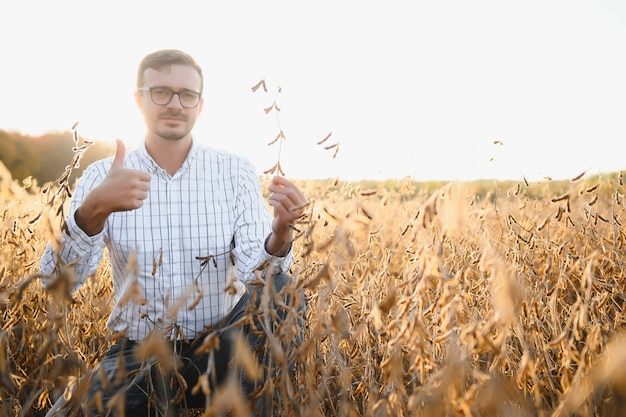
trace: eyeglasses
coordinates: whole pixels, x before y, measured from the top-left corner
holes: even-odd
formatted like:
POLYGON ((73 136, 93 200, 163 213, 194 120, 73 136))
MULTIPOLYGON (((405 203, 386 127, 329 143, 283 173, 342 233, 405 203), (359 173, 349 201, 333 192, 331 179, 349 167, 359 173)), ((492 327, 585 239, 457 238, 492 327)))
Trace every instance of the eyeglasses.
POLYGON ((151 99, 154 104, 161 105, 166 105, 170 103, 174 95, 178 95, 180 104, 185 108, 194 108, 199 104, 201 93, 186 89, 179 91, 173 91, 172 89, 165 87, 141 87, 137 89, 144 92, 150 92, 151 99))

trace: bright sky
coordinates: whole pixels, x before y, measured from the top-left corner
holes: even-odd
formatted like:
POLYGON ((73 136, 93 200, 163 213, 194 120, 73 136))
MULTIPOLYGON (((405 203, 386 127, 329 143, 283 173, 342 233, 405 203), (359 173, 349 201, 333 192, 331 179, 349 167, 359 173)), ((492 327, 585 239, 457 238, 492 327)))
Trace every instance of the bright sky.
POLYGON ((205 108, 194 134, 198 141, 241 154, 251 159, 261 173, 279 160, 278 144, 268 146, 282 127, 285 137, 279 159, 288 178, 385 179, 411 177, 417 180, 512 179, 573 178, 585 170, 590 174, 626 170, 626 2, 622 0, 428 1, 225 1, 221 2, 141 0, 104 2, 27 0, 4 3, 0 28, 3 56, 0 68, 0 128, 36 135, 53 130, 69 130, 76 120, 82 137, 110 142, 119 137, 135 147, 143 138, 144 126, 133 99, 137 65, 145 54, 161 48, 180 48, 195 56, 205 71, 205 108), (252 92, 250 87, 265 78, 269 93, 252 92), (264 114, 276 97, 280 112, 264 114), (339 142, 337 157, 323 147, 339 142), (323 146, 316 143, 332 132, 323 146))

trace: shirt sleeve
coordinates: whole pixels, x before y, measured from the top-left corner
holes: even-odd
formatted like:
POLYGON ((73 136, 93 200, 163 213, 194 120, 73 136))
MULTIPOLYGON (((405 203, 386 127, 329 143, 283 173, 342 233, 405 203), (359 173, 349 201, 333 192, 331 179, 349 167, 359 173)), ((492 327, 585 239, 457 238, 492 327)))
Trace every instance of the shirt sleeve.
POLYGON ((238 193, 236 209, 237 215, 237 224, 235 230, 235 245, 234 252, 237 262, 238 276, 245 282, 249 282, 254 279, 256 270, 269 262, 273 270, 286 271, 290 268, 293 261, 293 253, 291 248, 285 256, 281 257, 270 255, 265 248, 265 242, 271 231, 272 216, 263 198, 259 179, 253 166, 247 160, 243 159, 240 171, 238 193))
POLYGON ((61 265, 72 264, 75 274, 75 279, 73 290, 77 290, 89 277, 95 273, 103 256, 102 250, 105 245, 104 231, 94 236, 88 236, 77 224, 74 218, 75 213, 88 193, 101 182, 106 174, 105 166, 103 162, 93 164, 86 169, 78 182, 71 201, 69 213, 66 222, 67 230, 63 231, 58 247, 58 252, 54 250, 54 245, 48 242, 40 262, 40 268, 42 284, 46 287, 50 282, 53 272, 61 265))

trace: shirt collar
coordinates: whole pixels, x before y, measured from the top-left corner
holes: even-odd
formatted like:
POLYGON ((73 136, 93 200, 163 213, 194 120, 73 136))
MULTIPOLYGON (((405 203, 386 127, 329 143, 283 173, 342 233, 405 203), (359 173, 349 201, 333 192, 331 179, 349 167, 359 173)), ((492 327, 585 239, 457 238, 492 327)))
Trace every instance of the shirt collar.
MULTIPOLYGON (((156 174, 169 175, 164 169, 157 164, 147 151, 145 141, 144 141, 138 150, 141 160, 145 164, 149 171, 156 174)), ((183 163, 179 169, 172 178, 182 174, 188 171, 196 157, 198 152, 198 146, 195 140, 192 137, 191 147, 187 156, 183 163)))

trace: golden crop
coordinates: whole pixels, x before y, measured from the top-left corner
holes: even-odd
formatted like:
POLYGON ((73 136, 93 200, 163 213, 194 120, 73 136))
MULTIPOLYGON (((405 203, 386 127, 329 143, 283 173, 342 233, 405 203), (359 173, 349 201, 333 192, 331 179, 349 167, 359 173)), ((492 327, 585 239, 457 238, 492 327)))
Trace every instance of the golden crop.
MULTIPOLYGON (((297 225, 296 260, 291 272, 296 286, 304 289, 308 301, 304 342, 294 350, 287 349, 295 334, 295 312, 267 338, 274 359, 273 370, 281 371, 290 359, 298 365, 292 379, 279 372, 260 385, 259 392, 279 391, 274 400, 282 416, 599 416, 622 415, 626 406, 626 343, 623 339, 626 268, 624 188, 620 176, 576 178, 557 187, 549 182, 499 185, 486 194, 472 183, 449 183, 433 190, 419 190, 411 180, 364 185, 310 180, 299 184, 311 202, 297 225)), ((105 323, 110 307, 109 271, 104 263, 94 277, 75 294, 67 294, 72 267, 60 272, 59 285, 47 293, 38 281, 38 262, 46 241, 59 235, 66 191, 53 187, 45 194, 36 184, 17 184, 5 175, 0 181, 2 235, 0 239, 0 414, 34 416, 46 410, 67 384, 89 374, 112 340, 105 323), (59 196, 51 204, 50 192, 59 196)), ((208 417, 231 409, 232 415, 246 415, 235 385, 227 385, 204 412, 208 417)), ((237 364, 253 375, 260 374, 243 345, 237 364)), ((213 350, 215 339, 208 336, 202 348, 213 350)), ((207 391, 206 379, 194 389, 207 391)), ((149 354, 161 351, 155 344, 149 354)))

